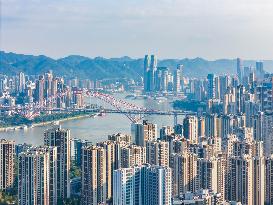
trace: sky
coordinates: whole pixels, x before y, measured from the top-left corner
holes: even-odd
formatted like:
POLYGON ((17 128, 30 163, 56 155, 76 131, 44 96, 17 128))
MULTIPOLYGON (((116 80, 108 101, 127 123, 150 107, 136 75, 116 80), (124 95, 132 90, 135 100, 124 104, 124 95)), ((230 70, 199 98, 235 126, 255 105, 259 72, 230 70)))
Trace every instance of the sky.
POLYGON ((156 54, 160 58, 189 58, 202 57, 208 59, 231 58, 240 57, 244 59, 254 59, 258 60, 273 59, 273 0, 268 0, 1 0, 0 21, 0 49, 9 52, 38 55, 43 54, 54 58, 58 58, 73 54, 94 57, 98 56, 109 57, 129 56, 137 58, 150 53, 156 54))

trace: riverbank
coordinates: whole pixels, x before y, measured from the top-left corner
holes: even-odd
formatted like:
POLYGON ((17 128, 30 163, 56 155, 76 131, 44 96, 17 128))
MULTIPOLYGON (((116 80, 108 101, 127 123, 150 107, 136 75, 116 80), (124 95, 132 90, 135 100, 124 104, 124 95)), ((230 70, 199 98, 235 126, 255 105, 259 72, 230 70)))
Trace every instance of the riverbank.
POLYGON ((25 129, 37 127, 41 127, 49 125, 53 125, 57 122, 63 122, 73 120, 81 119, 85 118, 94 117, 98 114, 97 113, 95 114, 84 114, 76 116, 73 116, 56 120, 52 120, 43 122, 35 123, 31 123, 31 125, 28 125, 24 124, 16 126, 0 127, 0 132, 4 132, 16 130, 23 129, 25 129))

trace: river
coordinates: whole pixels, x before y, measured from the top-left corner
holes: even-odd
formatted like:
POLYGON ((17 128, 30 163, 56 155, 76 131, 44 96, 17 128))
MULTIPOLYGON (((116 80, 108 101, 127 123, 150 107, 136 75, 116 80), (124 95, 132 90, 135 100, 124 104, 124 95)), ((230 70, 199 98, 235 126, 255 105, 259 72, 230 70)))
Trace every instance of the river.
MULTIPOLYGON (((71 129, 71 137, 74 138, 86 139, 94 143, 101 141, 106 140, 108 135, 120 132, 126 134, 130 134, 131 124, 130 120, 126 116, 122 114, 107 114, 104 116, 99 116, 95 118, 85 118, 65 121, 60 123, 62 128, 71 129)), ((0 138, 15 140, 16 144, 23 143, 27 143, 35 145, 43 145, 43 131, 51 127, 51 125, 47 125, 49 126, 36 127, 25 130, 17 130, 4 132, 0 132, 0 138)), ((162 102, 152 99, 124 99, 127 94, 115 94, 115 97, 140 106, 152 109, 162 110, 164 111, 173 109, 172 108, 171 102, 167 100, 162 102)), ((157 124, 159 128, 165 125, 173 125, 174 121, 173 116, 150 115, 145 118, 146 119, 157 124)), ((110 107, 105 103, 97 99, 91 98, 87 100, 95 104, 99 104, 105 107, 110 107)), ((183 117, 179 115, 178 123, 181 123, 183 117)))

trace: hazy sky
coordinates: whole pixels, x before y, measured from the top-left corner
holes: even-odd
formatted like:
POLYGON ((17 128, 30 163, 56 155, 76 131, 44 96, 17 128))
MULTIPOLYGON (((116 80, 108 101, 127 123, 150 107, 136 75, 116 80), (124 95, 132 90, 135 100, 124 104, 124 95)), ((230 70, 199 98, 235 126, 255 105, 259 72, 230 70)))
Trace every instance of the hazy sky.
POLYGON ((78 54, 93 57, 97 56, 112 57, 124 56, 141 57, 147 53, 154 53, 161 58, 181 58, 188 57, 192 58, 198 56, 210 59, 223 58, 234 58, 238 56, 247 59, 273 59, 273 0, 1 0, 1 25, 0 50, 31 54, 44 54, 56 58, 72 54, 78 54))

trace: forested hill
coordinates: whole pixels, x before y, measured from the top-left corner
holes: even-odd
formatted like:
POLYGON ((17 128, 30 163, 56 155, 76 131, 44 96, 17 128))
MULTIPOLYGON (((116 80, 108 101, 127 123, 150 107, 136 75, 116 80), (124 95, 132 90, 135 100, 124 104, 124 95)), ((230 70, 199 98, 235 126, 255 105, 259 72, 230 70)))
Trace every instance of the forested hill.
MULTIPOLYGON (((0 51, 0 74, 14 75, 21 71, 29 75, 36 75, 51 70, 58 75, 69 77, 77 77, 83 79, 90 78, 88 79, 129 78, 138 79, 143 76, 143 59, 133 59, 129 57, 112 58, 108 59, 102 57, 90 58, 77 55, 73 55, 58 59, 54 59, 43 55, 37 56, 11 53, 7 53, 3 51, 0 51)), ((232 74, 236 72, 236 59, 223 59, 212 61, 210 61, 200 58, 191 59, 185 58, 183 59, 160 59, 158 62, 158 66, 166 66, 173 70, 178 64, 183 64, 184 66, 183 74, 186 76, 203 77, 209 73, 222 74, 226 73, 228 74, 232 74)), ((264 66, 267 71, 273 71, 273 61, 269 60, 264 62, 264 66)), ((245 67, 250 65, 255 66, 255 60, 244 61, 245 67)))

